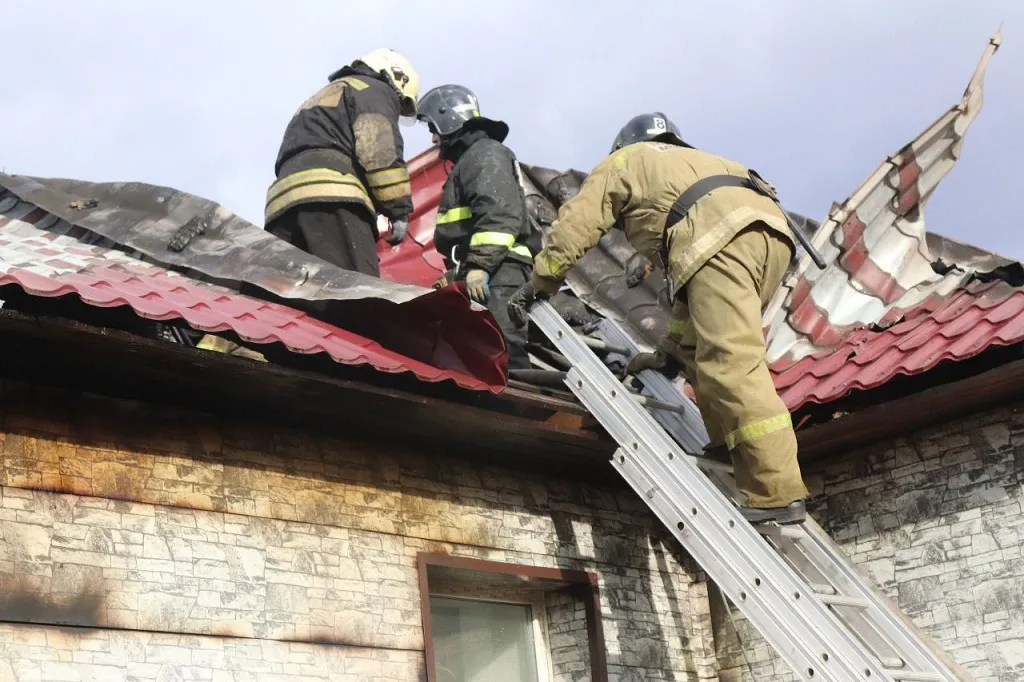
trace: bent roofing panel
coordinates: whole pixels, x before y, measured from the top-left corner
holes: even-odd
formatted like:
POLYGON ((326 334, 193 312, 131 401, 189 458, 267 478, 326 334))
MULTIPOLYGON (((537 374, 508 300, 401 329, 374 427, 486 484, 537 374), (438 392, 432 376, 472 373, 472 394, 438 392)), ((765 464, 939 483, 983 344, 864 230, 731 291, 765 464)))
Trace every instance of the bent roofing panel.
MULTIPOLYGON (((384 372, 411 372, 419 379, 433 382, 449 379, 466 389, 500 391, 504 384, 503 370, 494 370, 495 357, 486 357, 486 348, 467 356, 440 347, 445 361, 436 366, 391 350, 372 338, 332 325, 291 307, 246 296, 228 288, 182 275, 142 257, 134 257, 120 250, 98 245, 96 237, 9 193, 0 193, 0 285, 15 284, 32 295, 52 297, 75 293, 87 304, 104 307, 127 305, 140 316, 160 320, 181 319, 197 329, 210 332, 231 330, 247 341, 255 343, 279 342, 295 353, 326 353, 337 362, 350 365, 369 364, 384 372), (492 364, 490 373, 478 369, 482 360, 492 364)), ((430 306, 441 311, 467 306, 463 293, 453 290, 431 294, 430 306)), ((402 305, 411 307, 409 317, 423 316, 423 297, 402 305)))
MULTIPOLYGON (((788 408, 795 410, 809 402, 828 403, 852 390, 874 388, 900 374, 920 374, 943 360, 963 360, 993 345, 1019 342, 1024 309, 1018 289, 1005 283, 988 287, 977 281, 977 275, 1008 268, 1021 269, 1016 262, 925 232, 923 204, 959 158, 966 130, 981 110, 984 69, 1002 41, 998 33, 990 41, 959 103, 879 168, 821 224, 794 214, 806 235, 813 236, 829 266, 823 271, 808 267, 807 257, 793 270, 765 313, 771 370, 788 408), (993 313, 1001 322, 991 320, 990 303, 1001 295, 1006 301, 993 313), (914 345, 929 330, 936 332, 929 343, 914 345), (868 340, 873 354, 864 354, 868 340)), ((642 345, 651 348, 667 329, 669 307, 659 269, 632 290, 625 285, 625 264, 634 253, 619 230, 613 230, 570 271, 567 282, 575 294, 600 313, 621 322, 642 345)), ((565 172, 523 164, 525 188, 531 215, 546 230, 556 216, 558 207, 577 192, 586 175, 573 169, 565 172)), ((414 192, 435 204, 446 174, 434 149, 417 157, 414 192)), ((418 217, 416 244, 405 245, 404 263, 413 263, 413 250, 432 251, 433 214, 425 209, 418 217)), ((382 271, 405 281, 382 257, 382 271)), ((435 276, 420 265, 419 278, 435 276)))
POLYGON ((969 258, 944 264, 955 266, 943 272, 932 266, 936 259, 929 248, 923 211, 932 193, 958 160, 968 128, 982 109, 984 70, 1001 41, 998 33, 989 43, 960 101, 906 146, 882 163, 843 204, 834 206, 817 231, 814 242, 829 265, 824 271, 810 266, 809 259, 805 256, 775 295, 764 316, 769 338, 768 357, 771 362, 785 358, 796 359, 841 345, 848 334, 914 308, 929 297, 946 296, 967 284, 986 263, 969 258))
POLYGON ((880 386, 897 375, 913 375, 926 372, 945 360, 966 360, 991 347, 1010 345, 1024 341, 1024 290, 1001 281, 989 282, 974 281, 946 296, 935 296, 907 313, 904 319, 884 330, 860 329, 847 334, 837 348, 814 353, 797 360, 782 358, 771 365, 776 386, 790 410, 809 403, 828 403, 854 390, 866 390, 880 386))
POLYGON ((447 176, 450 165, 442 162, 435 146, 410 160, 407 165, 410 174, 412 187, 413 210, 409 218, 409 230, 407 238, 393 247, 381 238, 377 247, 382 277, 391 281, 430 287, 444 272, 444 261, 433 245, 434 224, 443 184, 447 176))
POLYGON ((380 299, 401 303, 427 293, 423 288, 384 280, 335 266, 281 240, 263 229, 244 220, 213 201, 171 188, 141 183, 98 183, 75 180, 21 176, 0 173, 0 185, 18 197, 71 224, 141 253, 166 266, 188 268, 192 277, 227 282, 246 282, 272 292, 281 298, 306 300, 351 300, 380 299))

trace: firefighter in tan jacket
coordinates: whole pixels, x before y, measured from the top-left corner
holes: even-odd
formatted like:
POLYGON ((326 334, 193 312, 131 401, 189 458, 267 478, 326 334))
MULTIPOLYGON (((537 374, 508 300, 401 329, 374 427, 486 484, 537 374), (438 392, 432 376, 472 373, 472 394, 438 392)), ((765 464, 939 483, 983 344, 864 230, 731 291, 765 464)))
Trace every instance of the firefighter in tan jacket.
POLYGON ((666 265, 673 306, 669 332, 654 353, 636 356, 626 372, 655 369, 675 377, 681 370, 694 390, 713 447, 723 445, 731 452, 737 484, 748 500, 741 510, 749 521, 803 522, 806 491, 797 460, 797 442, 788 410, 776 392, 765 360, 766 348, 761 323, 762 310, 780 284, 793 254, 793 234, 769 187, 740 164, 693 148, 681 140, 678 129, 661 113, 636 116, 619 133, 611 154, 593 169, 578 194, 563 205, 534 264, 531 280, 509 301, 510 315, 521 320, 534 300, 555 294, 572 266, 614 225, 623 229, 632 247, 653 261, 666 265))

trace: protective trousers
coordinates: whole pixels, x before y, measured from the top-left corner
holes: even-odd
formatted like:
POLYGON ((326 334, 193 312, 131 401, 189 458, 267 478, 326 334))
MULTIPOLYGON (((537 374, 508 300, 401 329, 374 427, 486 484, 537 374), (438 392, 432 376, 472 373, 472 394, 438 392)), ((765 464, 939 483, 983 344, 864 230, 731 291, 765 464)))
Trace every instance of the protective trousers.
POLYGON ((489 297, 486 304, 499 326, 505 338, 509 354, 508 365, 509 369, 530 369, 531 365, 526 347, 528 331, 528 324, 518 328, 509 316, 508 309, 508 301, 517 290, 529 280, 529 266, 506 258, 491 276, 489 287, 489 297))
POLYGON ((365 208, 358 204, 347 202, 317 202, 295 206, 267 224, 266 230, 283 240, 315 256, 344 269, 378 277, 380 273, 376 245, 378 234, 375 222, 365 208))
POLYGON ((724 444, 731 453, 737 486, 752 507, 780 507, 807 496, 797 459, 797 441, 788 410, 777 393, 765 361, 766 347, 761 324, 762 310, 780 284, 792 255, 792 247, 780 234, 761 223, 754 223, 739 234, 695 273, 678 294, 673 309, 669 332, 658 347, 678 360, 697 397, 697 402, 713 446, 724 444))

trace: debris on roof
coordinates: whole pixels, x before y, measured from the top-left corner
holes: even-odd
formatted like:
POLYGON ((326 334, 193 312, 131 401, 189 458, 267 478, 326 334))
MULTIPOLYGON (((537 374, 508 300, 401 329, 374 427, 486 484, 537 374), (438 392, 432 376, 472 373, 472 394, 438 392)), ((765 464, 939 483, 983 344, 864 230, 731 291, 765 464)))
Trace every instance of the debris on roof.
POLYGON ((0 185, 24 201, 36 206, 58 219, 133 250, 169 267, 187 268, 193 278, 255 285, 282 298, 310 301, 327 300, 380 299, 402 303, 429 292, 420 287, 381 279, 340 268, 311 255, 235 215, 215 202, 174 189, 141 183, 102 183, 0 174, 0 185))
POLYGON ((35 296, 56 297, 72 293, 91 306, 129 306, 138 316, 156 320, 182 320, 195 329, 213 332, 230 330, 244 340, 256 344, 279 343, 295 353, 325 353, 340 364, 368 364, 383 372, 411 372, 422 381, 452 381, 464 388, 500 392, 506 386, 507 356, 500 331, 488 313, 473 307, 463 289, 436 291, 382 281, 342 270, 299 251, 212 203, 174 190, 140 184, 100 184, 0 175, 0 220, 0 285, 15 285, 35 296), (166 248, 167 240, 198 216, 204 217, 206 231, 179 253, 166 248), (256 296, 238 293, 245 286, 256 296))
MULTIPOLYGON (((808 268, 809 258, 801 252, 764 316, 771 369, 787 406, 793 411, 810 402, 827 403, 855 389, 877 388, 898 374, 920 374, 944 360, 964 360, 992 346, 1023 342, 1024 306, 1020 304, 1024 281, 1021 263, 925 231, 923 211, 926 202, 959 157, 967 129, 980 112, 985 68, 1002 41, 999 32, 990 41, 960 101, 899 152, 885 161, 844 203, 834 206, 824 223, 790 212, 827 261, 827 269, 808 268), (974 321, 978 328, 968 328, 958 314, 974 321)), ((626 265, 635 253, 619 230, 613 230, 568 273, 567 283, 572 292, 592 309, 623 324, 642 348, 651 349, 666 330, 670 308, 662 273, 657 267, 639 287, 626 287, 626 265)), ((416 252, 432 252, 433 217, 447 171, 433 148, 411 162, 413 190, 419 202, 409 231, 416 234, 415 242, 381 249, 381 275, 398 281, 419 282, 438 277, 443 267, 426 255, 416 261, 416 252)), ((576 170, 561 171, 521 163, 530 214, 545 231, 553 223, 559 206, 578 191, 587 174, 576 170)))

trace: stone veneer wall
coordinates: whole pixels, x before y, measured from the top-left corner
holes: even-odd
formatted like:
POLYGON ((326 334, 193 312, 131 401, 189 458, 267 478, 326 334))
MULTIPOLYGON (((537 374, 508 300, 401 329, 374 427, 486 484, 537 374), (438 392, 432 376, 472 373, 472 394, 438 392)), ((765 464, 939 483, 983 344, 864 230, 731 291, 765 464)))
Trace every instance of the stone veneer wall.
MULTIPOLYGON (((874 582, 980 682, 1005 682, 1024 680, 1024 544, 1024 413, 1018 404, 937 427, 925 429, 895 440, 805 465, 805 477, 813 495, 812 514, 874 582)), ((722 679, 751 679, 759 682, 794 679, 755 632, 735 613, 753 675, 748 670, 730 624, 719 625, 719 655, 724 669, 722 679)))
MULTIPOLYGON (((598 575, 610 680, 714 680, 716 665, 705 584, 686 565, 670 537, 630 491, 459 462, 430 451, 414 452, 278 429, 266 424, 232 422, 190 413, 0 381, 0 682, 87 680, 255 682, 269 681, 402 682, 424 679, 423 643, 416 555, 425 551, 512 563, 590 571, 598 575)), ((553 595, 547 606, 553 660, 560 679, 589 680, 589 668, 573 648, 580 638, 582 607, 553 595)))

